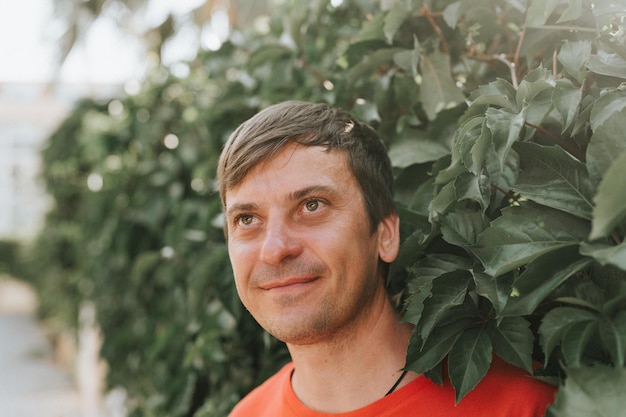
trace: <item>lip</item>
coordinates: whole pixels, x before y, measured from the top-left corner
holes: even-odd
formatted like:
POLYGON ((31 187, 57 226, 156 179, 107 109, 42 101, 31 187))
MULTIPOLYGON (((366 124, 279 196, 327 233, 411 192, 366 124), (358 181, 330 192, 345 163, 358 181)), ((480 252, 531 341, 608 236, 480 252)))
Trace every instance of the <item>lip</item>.
POLYGON ((298 278, 293 278, 277 281, 271 282, 260 286, 261 289, 266 291, 287 289, 311 283, 318 279, 315 277, 300 277, 298 278))

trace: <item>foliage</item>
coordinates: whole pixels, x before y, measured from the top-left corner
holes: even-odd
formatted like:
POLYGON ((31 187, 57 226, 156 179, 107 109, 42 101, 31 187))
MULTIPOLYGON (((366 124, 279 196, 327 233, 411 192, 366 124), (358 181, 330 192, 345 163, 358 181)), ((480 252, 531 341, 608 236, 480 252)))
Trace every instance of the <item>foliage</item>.
POLYGON ((10 240, 0 239, 0 274, 16 274, 19 269, 19 250, 20 246, 18 241, 10 240))
POLYGON ((624 415, 623 403, 620 399, 623 388, 626 383, 626 369, 622 368, 615 368, 598 365, 594 367, 585 367, 575 368, 568 371, 568 377, 563 388, 553 407, 554 417, 586 417, 619 416, 624 415))
MULTIPOLYGON (((208 0, 196 4, 171 7, 166 16, 160 21, 155 21, 155 13, 150 0, 53 0, 56 31, 61 30, 57 43, 57 59, 60 64, 64 63, 72 51, 89 39, 91 32, 97 24, 106 21, 114 32, 117 30, 141 49, 145 59, 157 65, 163 61, 162 56, 167 49, 176 47, 173 41, 182 33, 186 35, 187 40, 196 38, 196 43, 200 42, 202 31, 212 24, 212 16, 220 11, 228 16, 229 26, 238 28, 250 24, 253 17, 266 12, 271 8, 271 0, 257 0, 252 4, 244 0, 224 0, 220 1, 208 0), (185 12, 180 11, 190 6, 194 8, 185 12)), ((164 6, 156 6, 157 11, 164 6)))
MULTIPOLYGON (((416 325, 407 356, 407 366, 439 382, 449 376, 459 400, 483 378, 494 354, 530 372, 542 362, 540 374, 567 382, 554 407, 554 415, 566 415, 583 380, 596 372, 609 385, 621 382, 626 354, 626 213, 620 180, 626 171, 625 19, 626 11, 610 1, 554 1, 420 0, 383 2, 381 7, 354 0, 335 7, 321 0, 289 4, 269 22, 266 33, 238 32, 218 51, 201 53, 184 80, 155 71, 138 94, 107 103, 83 102, 53 137, 44 153, 46 183, 56 202, 37 245, 32 279, 46 285, 45 297, 59 301, 61 292, 73 294, 70 305, 93 299, 105 337, 102 355, 110 363, 109 384, 127 388, 134 416, 223 416, 243 394, 287 360, 284 347, 262 332, 237 301, 221 230, 220 203, 213 186, 215 165, 222 144, 236 125, 266 105, 289 98, 328 102, 345 108, 374 125, 387 141, 395 172, 403 242, 398 260, 392 265, 388 286, 406 320, 416 325)), ((623 401, 604 390, 591 392, 585 407, 595 407, 594 402, 623 401)))

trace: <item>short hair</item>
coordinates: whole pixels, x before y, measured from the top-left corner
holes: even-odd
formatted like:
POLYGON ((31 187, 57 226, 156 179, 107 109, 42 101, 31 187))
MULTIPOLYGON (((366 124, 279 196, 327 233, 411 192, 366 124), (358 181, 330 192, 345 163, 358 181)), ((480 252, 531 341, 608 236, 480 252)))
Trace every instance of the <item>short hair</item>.
POLYGON ((252 168, 276 154, 287 144, 294 143, 306 146, 323 146, 329 151, 339 150, 347 152, 349 167, 361 189, 365 206, 373 232, 383 219, 395 212, 393 171, 386 148, 377 132, 371 127, 354 119, 348 112, 322 103, 317 104, 299 101, 287 101, 267 107, 239 126, 231 135, 225 145, 218 163, 217 178, 222 205, 226 208, 226 191, 237 187, 252 168))

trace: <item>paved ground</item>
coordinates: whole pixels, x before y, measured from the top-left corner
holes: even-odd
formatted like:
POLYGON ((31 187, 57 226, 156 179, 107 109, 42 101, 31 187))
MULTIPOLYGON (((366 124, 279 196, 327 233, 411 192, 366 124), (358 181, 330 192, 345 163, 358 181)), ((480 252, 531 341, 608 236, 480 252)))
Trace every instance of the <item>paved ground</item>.
POLYGON ((23 284, 0 276, 0 417, 104 417, 103 413, 86 410, 79 394, 73 377, 70 372, 55 363, 50 343, 35 316, 36 306, 36 299, 29 287, 23 284))

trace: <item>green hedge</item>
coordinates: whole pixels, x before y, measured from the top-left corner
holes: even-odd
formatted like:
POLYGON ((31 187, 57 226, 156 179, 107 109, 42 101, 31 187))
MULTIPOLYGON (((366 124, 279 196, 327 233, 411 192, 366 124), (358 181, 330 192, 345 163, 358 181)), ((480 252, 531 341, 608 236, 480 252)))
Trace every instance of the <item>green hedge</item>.
POLYGON ((551 412, 557 416, 590 416, 576 406, 622 410, 625 404, 615 387, 624 386, 626 347, 626 216, 622 180, 626 171, 626 54, 625 11, 611 1, 519 1, 513 0, 389 1, 382 8, 365 1, 349 0, 334 8, 326 1, 292 1, 272 16, 264 32, 235 33, 218 51, 201 53, 189 66, 189 76, 178 79, 163 69, 152 72, 139 93, 106 103, 84 100, 51 138, 44 154, 46 186, 56 203, 39 238, 28 254, 29 276, 39 286, 45 315, 73 325, 80 303, 93 300, 104 336, 103 356, 109 364, 108 385, 127 389, 132 416, 225 416, 237 400, 289 359, 284 347, 261 330, 237 300, 222 232, 219 200, 214 187, 214 170, 222 144, 237 125, 268 104, 288 99, 323 101, 345 108, 376 127, 388 144, 395 171, 403 241, 399 258, 392 268, 388 287, 408 321, 417 324, 407 356, 407 366, 438 381, 448 371, 460 399, 482 378, 493 353, 522 368, 531 369, 533 359, 545 365, 541 373, 564 385, 551 412))

